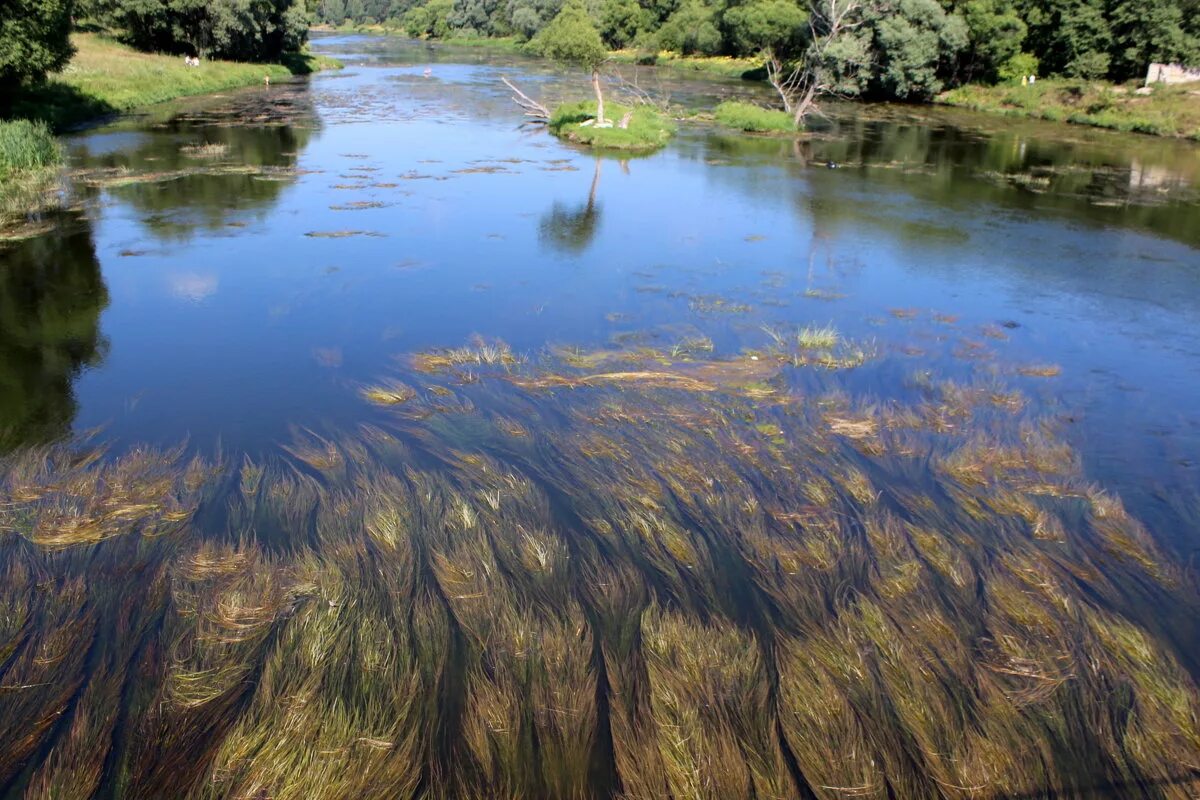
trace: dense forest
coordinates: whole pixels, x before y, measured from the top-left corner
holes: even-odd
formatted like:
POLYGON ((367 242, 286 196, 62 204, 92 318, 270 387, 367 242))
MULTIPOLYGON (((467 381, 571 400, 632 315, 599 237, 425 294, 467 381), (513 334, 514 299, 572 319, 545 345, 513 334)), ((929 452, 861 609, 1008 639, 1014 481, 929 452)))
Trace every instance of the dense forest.
MULTIPOLYGON (((588 0, 588 10, 607 47, 711 56, 756 56, 768 49, 785 57, 800 54, 814 38, 827 34, 831 16, 839 18, 840 30, 825 54, 842 94, 923 99, 949 86, 970 82, 996 82, 1028 75, 1125 80, 1143 76, 1150 61, 1185 62, 1200 60, 1200 0, 861 0, 614 0, 588 0)), ((314 11, 318 23, 379 23, 397 26, 414 36, 534 37, 558 12, 564 0, 320 0, 314 11)))

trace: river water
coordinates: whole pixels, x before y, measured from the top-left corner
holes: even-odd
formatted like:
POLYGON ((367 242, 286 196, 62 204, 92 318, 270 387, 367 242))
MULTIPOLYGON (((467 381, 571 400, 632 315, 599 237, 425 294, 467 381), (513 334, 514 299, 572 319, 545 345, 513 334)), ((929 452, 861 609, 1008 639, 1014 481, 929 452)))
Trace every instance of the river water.
MULTIPOLYGON (((476 447, 546 493, 525 511, 561 535, 574 563, 622 564, 615 544, 579 545, 596 518, 619 518, 595 486, 621 484, 618 473, 597 473, 585 503, 583 466, 617 446, 591 444, 575 468, 562 443, 590 437, 578 421, 688 409, 687 438, 664 416, 621 445, 621 457, 668 484, 690 466, 717 476, 737 448, 721 427, 745 424, 770 440, 751 466, 732 468, 723 503, 787 504, 789 481, 829 452, 845 453, 887 498, 889 475, 949 505, 960 495, 931 490, 940 444, 924 455, 881 439, 904 407, 938 419, 921 429, 987 450, 1044 437, 1069 450, 1061 491, 1019 491, 1092 506, 1060 513, 1066 544, 1051 556, 1063 599, 1052 614, 1080 663, 1061 669, 1052 702, 1032 687, 1008 687, 1018 709, 1039 702, 1040 768, 981 768, 977 793, 949 785, 966 778, 927 753, 936 746, 903 707, 884 724, 845 687, 787 682, 788 605, 770 584, 785 558, 755 578, 759 544, 720 545, 712 531, 739 527, 675 498, 678 527, 706 541, 707 562, 666 549, 693 573, 672 579, 652 555, 631 559, 655 603, 643 621, 643 639, 721 618, 762 647, 766 717, 784 720, 777 744, 752 747, 735 719, 700 730, 732 730, 744 762, 780 760, 778 785, 750 771, 757 796, 835 795, 832 780, 859 780, 866 795, 1041 796, 1054 782, 1136 797, 1194 791, 1200 642, 1193 561, 1200 550, 1200 155, 1198 145, 928 107, 831 105, 801 138, 750 137, 689 120, 664 150, 641 158, 582 152, 525 123, 499 78, 549 100, 587 96, 583 77, 484 49, 433 47, 388 37, 318 36, 313 48, 345 60, 345 70, 153 110, 67 139, 74 205, 45 235, 0 249, 0 446, 15 460, 80 441, 108 443, 100 464, 141 447, 175 447, 236 468, 292 456, 333 486, 377 486, 333 468, 356 460, 341 438, 400 426, 409 448, 392 470, 457 470, 476 447), (801 726, 786 697, 829 690, 833 712, 895 728, 929 762, 915 766, 866 734, 880 761, 824 777, 801 732, 832 736, 819 722, 801 726), (1083 680, 1083 639, 1068 634, 1088 603, 1158 646, 1176 730, 1148 711, 1157 684, 1112 655, 1112 676, 1083 680), (1112 692, 1135 697, 1119 713, 1147 715, 1106 732, 1070 732, 1068 691, 1100 708, 1112 692), (472 415, 545 441, 536 454, 493 445, 472 415), (1099 519, 1126 516, 1135 532, 1103 539, 1099 519), (836 444, 804 449, 810 424, 834 431, 836 444), (412 355, 476 349, 414 370, 412 355), (401 395, 371 404, 362 392, 380 384, 401 395), (818 327, 838 343, 795 345, 818 327), (1123 755, 1135 742, 1164 761, 1123 755), (697 588, 706 562, 718 589, 697 588)), ((61 700, 0 701, 0 730, 29 737, 29 750, 0 762, 0 785, 16 796, 51 784, 56 756, 95 764, 94 791, 153 796, 162 779, 138 761, 147 736, 173 730, 200 775, 229 780, 206 796, 311 796, 261 764, 262 750, 214 751, 184 733, 216 702, 209 723, 233 741, 266 714, 255 692, 186 698, 180 717, 144 721, 140 688, 171 684, 146 663, 192 635, 94 630, 88 657, 61 700), (110 712, 79 722, 89 686, 101 686, 119 672, 110 712), (63 743, 86 722, 110 745, 98 755, 74 755, 63 743), (42 725, 47 708, 72 722, 42 725)), ((474 710, 482 707, 471 658, 498 686, 503 670, 472 637, 478 622, 456 603, 435 536, 416 549, 413 584, 434 586, 450 630, 428 738, 410 783, 382 766, 379 781, 398 793, 432 793, 456 759, 475 765, 447 792, 467 797, 502 774, 519 796, 655 792, 631 774, 642 745, 667 762, 679 754, 623 731, 603 619, 575 570, 560 590, 588 621, 592 680, 600 679, 581 787, 528 766, 556 759, 535 710, 515 748, 532 747, 515 778, 469 739, 474 710)), ((1003 638, 988 608, 944 600, 953 585, 981 599, 997 565, 1018 559, 991 512, 965 515, 984 528, 940 547, 912 534, 931 576, 925 588, 972 654, 1003 638)), ((28 534, 0 555, 51 581, 136 554, 174 581, 188 545, 160 553, 140 511, 139 547, 99 533, 77 545, 11 516, 0 532, 28 534)), ((707 108, 725 98, 770 99, 759 85, 623 65, 623 79, 676 108, 707 108)), ((206 545, 292 553, 286 524, 235 523, 211 510, 233 502, 219 493, 187 508, 206 545)), ((128 620, 109 600, 90 599, 28 620, 49 637, 73 619, 128 620)), ((25 633, 6 651, 0 637, 0 685, 39 685, 33 658, 18 677, 25 633)), ((9 463, 9 505, 85 491, 60 476, 26 497, 9 463)), ((1013 490, 1001 465, 954 472, 957 487, 1013 490)), ((997 717, 978 675, 945 707, 997 717)), ((839 582, 881 602, 865 572, 887 572, 877 551, 839 582)), ((170 630, 183 588, 160 603, 146 630, 170 630)), ((356 733, 386 755, 400 745, 375 722, 356 733)), ((668 656, 648 654, 637 675, 656 688, 668 656)), ((546 600, 501 562, 514 596, 546 600)), ((781 525, 815 504, 811 480, 799 511, 771 512, 781 525)), ((675 796, 691 796, 681 772, 662 770, 675 796)), ((297 732, 294 752, 342 752, 313 742, 297 732)), ((238 656, 260 673, 272 666, 258 650, 238 656)), ((939 651, 947 675, 977 674, 939 651)), ((111 495, 96 524, 124 518, 111 495)), ((922 514, 895 488, 896 513, 922 514)), ((699 761, 732 757, 720 748, 690 754, 699 761)), ((927 730, 960 731, 972 724, 942 720, 927 730)), ((1012 677, 1031 651, 997 672, 1012 677)), ((852 601, 830 588, 829 608, 852 601)), ((5 600, 18 607, 19 580, 5 600)))

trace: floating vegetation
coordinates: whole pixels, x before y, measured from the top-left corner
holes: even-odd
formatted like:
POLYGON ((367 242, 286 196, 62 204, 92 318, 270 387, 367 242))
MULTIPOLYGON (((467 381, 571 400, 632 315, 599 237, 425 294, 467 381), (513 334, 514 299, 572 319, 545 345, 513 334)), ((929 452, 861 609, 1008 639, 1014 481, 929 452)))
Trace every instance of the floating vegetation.
POLYGON ((479 165, 452 170, 452 174, 520 174, 515 171, 504 166, 494 164, 492 165, 479 165))
POLYGON ((1178 633, 1154 608, 1191 622, 1200 611, 1196 584, 1116 496, 1084 480, 1078 455, 993 374, 962 384, 919 372, 905 384, 913 402, 850 393, 818 360, 868 348, 828 328, 764 328, 762 347, 730 355, 695 331, 662 348, 554 349, 528 359, 488 339, 400 359, 395 376, 358 390, 388 421, 347 432, 299 431, 274 453, 201 458, 185 447, 108 452, 85 441, 28 448, 0 458, 0 781, 41 796, 226 797, 591 797, 758 798, 1086 796, 1101 786, 1183 799, 1198 789, 1200 690, 1178 633))
POLYGON ((379 201, 355 201, 346 203, 330 205, 329 209, 334 210, 341 211, 350 210, 362 210, 386 207, 389 204, 379 201))
POLYGON ((746 314, 753 310, 752 306, 746 304, 733 301, 723 297, 713 295, 693 296, 689 301, 689 308, 699 314, 714 314, 718 313, 733 314, 746 314))
POLYGON ((803 349, 823 349, 827 350, 836 347, 840 340, 840 336, 835 328, 831 326, 817 327, 810 326, 802 328, 797 334, 797 344, 803 349))
POLYGON ((379 385, 367 387, 361 391, 362 396, 370 402, 381 405, 395 405, 407 402, 416 396, 416 392, 410 387, 398 382, 387 382, 379 385))
POLYGON ((228 153, 228 144, 217 142, 211 142, 202 144, 181 146, 180 152, 191 157, 204 158, 217 158, 222 157, 228 153))
POLYGON ((1017 368, 1018 373, 1025 376, 1036 377, 1055 377, 1061 374, 1061 367, 1053 364, 1033 364, 1022 366, 1017 368))
POLYGON ((476 338, 470 346, 440 350, 417 354, 412 357, 413 367, 421 372, 434 373, 447 371, 457 367, 470 366, 490 366, 511 367, 519 362, 507 344, 499 340, 490 343, 481 338, 476 338))
POLYGON ((304 235, 311 238, 324 238, 333 239, 357 237, 384 237, 387 235, 380 232, 357 230, 339 230, 335 231, 309 231, 304 235))

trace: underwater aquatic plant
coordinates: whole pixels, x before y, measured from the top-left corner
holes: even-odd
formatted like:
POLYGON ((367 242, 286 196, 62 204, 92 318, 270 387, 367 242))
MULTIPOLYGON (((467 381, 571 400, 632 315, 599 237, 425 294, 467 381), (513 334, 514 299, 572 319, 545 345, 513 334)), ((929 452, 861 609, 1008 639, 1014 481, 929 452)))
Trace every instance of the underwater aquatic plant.
POLYGON ((318 797, 961 797, 1089 793, 1098 785, 1153 788, 1165 798, 1194 795, 1200 691, 1177 632, 1148 610, 1167 603, 1182 616, 1200 611, 1194 580, 1117 496, 1084 480, 1078 454, 994 376, 959 384, 916 375, 901 399, 878 399, 796 360, 796 332, 783 328, 769 348, 735 355, 641 349, 550 353, 534 363, 486 341, 416 357, 381 386, 386 422, 322 435, 303 430, 277 451, 203 460, 184 447, 110 452, 85 442, 29 448, 0 458, 0 738, 0 783, 36 796, 318 797))

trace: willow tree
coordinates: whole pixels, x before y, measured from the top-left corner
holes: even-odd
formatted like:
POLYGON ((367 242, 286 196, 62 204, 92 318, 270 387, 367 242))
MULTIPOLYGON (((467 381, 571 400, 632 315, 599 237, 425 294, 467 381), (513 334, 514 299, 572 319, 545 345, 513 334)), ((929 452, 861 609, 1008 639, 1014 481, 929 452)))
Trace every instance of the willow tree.
POLYGON ((600 78, 600 69, 609 56, 596 27, 592 21, 582 0, 567 0, 557 15, 530 43, 530 49, 539 55, 560 62, 581 66, 590 71, 592 86, 597 99, 596 126, 612 125, 604 118, 604 102, 600 78))

